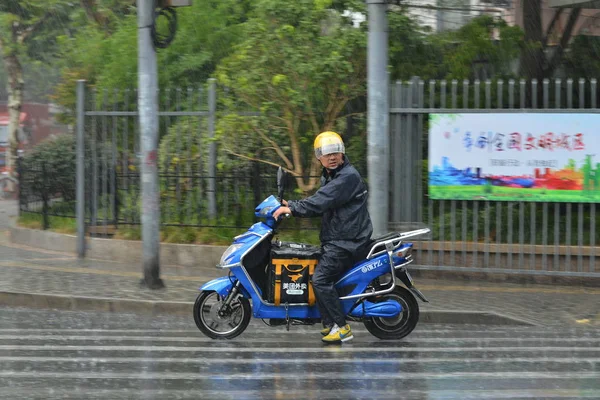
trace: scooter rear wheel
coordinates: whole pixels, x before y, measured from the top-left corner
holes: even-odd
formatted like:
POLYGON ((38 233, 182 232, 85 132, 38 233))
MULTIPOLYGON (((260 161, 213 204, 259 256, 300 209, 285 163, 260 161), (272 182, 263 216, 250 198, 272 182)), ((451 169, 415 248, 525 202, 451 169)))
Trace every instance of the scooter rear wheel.
POLYGON ((390 318, 376 317, 365 318, 363 322, 367 330, 372 334, 380 339, 395 340, 401 339, 411 333, 417 325, 419 318, 419 306, 414 296, 406 288, 397 285, 392 292, 379 296, 369 301, 378 302, 388 300, 397 301, 402 307, 402 311, 398 316, 390 318))
POLYGON ((199 330, 207 336, 213 339, 231 339, 236 337, 242 333, 248 326, 251 318, 251 307, 248 299, 240 296, 234 298, 227 309, 222 310, 224 298, 214 291, 202 291, 196 300, 193 308, 194 320, 199 330))

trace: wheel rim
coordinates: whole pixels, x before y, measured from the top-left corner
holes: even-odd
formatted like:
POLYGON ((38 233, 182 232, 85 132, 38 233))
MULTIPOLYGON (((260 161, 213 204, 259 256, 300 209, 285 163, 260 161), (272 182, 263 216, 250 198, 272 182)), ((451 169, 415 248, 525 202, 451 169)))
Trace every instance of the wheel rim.
POLYGON ((213 292, 207 296, 200 306, 198 314, 201 322, 209 331, 217 335, 227 335, 235 331, 241 325, 244 318, 245 311, 239 298, 234 299, 230 304, 230 309, 223 315, 219 315, 218 311, 222 308, 224 299, 215 292, 213 292))
POLYGON ((402 307, 402 311, 397 316, 393 317, 374 317, 373 322, 378 328, 385 331, 392 332, 400 330, 406 325, 409 320, 410 316, 410 308, 404 298, 400 296, 394 295, 388 295, 384 297, 387 300, 394 300, 398 302, 402 307))

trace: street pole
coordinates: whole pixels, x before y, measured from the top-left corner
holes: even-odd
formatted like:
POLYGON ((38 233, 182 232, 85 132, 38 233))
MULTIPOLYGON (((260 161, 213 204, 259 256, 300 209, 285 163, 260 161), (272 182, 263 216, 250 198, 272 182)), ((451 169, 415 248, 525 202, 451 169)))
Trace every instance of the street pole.
POLYGON ((85 129, 84 125, 85 119, 85 80, 78 80, 76 92, 77 94, 77 154, 76 178, 77 184, 76 195, 77 237, 77 254, 80 259, 85 257, 85 178, 85 147, 84 143, 85 137, 85 129))
POLYGON ((387 233, 389 212, 389 156, 390 152, 389 127, 389 80, 387 72, 388 60, 388 27, 386 11, 387 7, 386 0, 367 0, 368 23, 367 100, 368 125, 367 130, 367 154, 369 189, 369 211, 373 225, 373 235, 381 235, 387 233))
POLYGON ((154 17, 154 1, 148 0, 137 0, 138 22, 138 98, 139 120, 141 139, 141 177, 142 211, 141 215, 142 231, 143 271, 144 277, 140 284, 152 289, 164 288, 164 284, 160 277, 159 253, 160 241, 160 217, 157 155, 158 137, 158 101, 157 96, 158 86, 156 53, 153 44, 151 34, 151 27, 154 17))

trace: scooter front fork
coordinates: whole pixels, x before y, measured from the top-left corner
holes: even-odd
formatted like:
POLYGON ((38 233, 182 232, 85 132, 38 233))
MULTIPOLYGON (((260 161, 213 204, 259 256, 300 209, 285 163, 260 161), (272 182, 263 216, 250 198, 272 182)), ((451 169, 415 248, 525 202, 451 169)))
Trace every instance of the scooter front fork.
POLYGON ((239 291, 239 287, 240 283, 238 280, 236 283, 229 294, 228 294, 218 312, 219 317, 225 317, 230 309, 230 304, 238 293, 239 291))

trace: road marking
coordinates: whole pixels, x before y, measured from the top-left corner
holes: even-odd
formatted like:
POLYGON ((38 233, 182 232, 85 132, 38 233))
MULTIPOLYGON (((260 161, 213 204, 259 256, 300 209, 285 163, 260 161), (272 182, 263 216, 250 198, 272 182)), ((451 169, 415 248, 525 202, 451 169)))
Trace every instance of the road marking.
MULTIPOLYGON (((199 399, 240 399, 253 400, 274 399, 325 398, 329 399, 342 398, 355 398, 357 394, 357 389, 313 389, 308 393, 306 389, 284 388, 262 389, 258 391, 250 390, 235 390, 217 391, 213 389, 192 388, 188 389, 143 389, 135 391, 135 398, 149 399, 182 398, 188 398, 192 395, 199 399)), ((500 399, 559 399, 563 398, 572 399, 592 398, 597 400, 600 396, 600 390, 588 389, 530 389, 526 388, 515 390, 511 389, 507 390, 498 389, 484 390, 431 390, 417 390, 402 388, 402 398, 431 399, 459 399, 463 400, 500 399)), ((92 389, 79 387, 75 389, 41 388, 36 387, 35 392, 54 398, 70 398, 75 393, 81 398, 121 399, 126 392, 122 389, 92 389)), ((360 398, 385 399, 397 400, 400 396, 397 392, 388 390, 384 391, 371 388, 358 390, 365 395, 360 398)), ((7 397, 11 399, 31 397, 32 390, 28 388, 4 387, 1 392, 7 397)))
POLYGON ((268 353, 287 353, 291 354, 306 353, 322 353, 331 352, 340 353, 347 352, 351 353, 362 352, 382 353, 397 352, 405 353, 410 352, 464 352, 468 351, 479 352, 509 352, 513 353, 525 351, 544 351, 549 352, 572 351, 600 352, 600 348, 596 346, 592 347, 564 347, 548 346, 540 347, 536 346, 524 347, 509 346, 505 347, 429 347, 417 348, 384 346, 382 347, 350 347, 353 345, 337 346, 330 346, 322 345, 314 348, 280 347, 243 348, 234 346, 228 347, 219 347, 209 346, 205 347, 167 346, 133 346, 125 345, 119 346, 112 345, 108 346, 100 345, 0 345, 0 350, 4 350, 79 351, 91 350, 114 351, 175 352, 218 352, 229 351, 237 353, 253 353, 257 352, 268 353))
MULTIPOLYGON (((565 364, 588 363, 600 363, 600 357, 590 358, 572 358, 558 357, 554 358, 546 357, 524 358, 466 358, 462 357, 446 358, 427 358, 411 359, 403 358, 369 359, 346 358, 342 357, 326 358, 320 357, 312 358, 288 359, 279 357, 273 358, 262 358, 235 359, 235 364, 297 364, 304 363, 327 364, 338 364, 342 359, 345 363, 360 364, 406 364, 439 363, 452 363, 457 362, 462 364, 471 363, 491 363, 495 364, 514 363, 534 363, 547 362, 565 364)), ((167 364, 232 364, 231 358, 212 359, 204 358, 184 358, 164 357, 160 358, 114 357, 42 357, 36 356, 26 357, 10 356, 4 357, 0 355, 0 361, 9 362, 47 362, 54 363, 58 362, 73 363, 133 363, 156 364, 160 363, 167 364)))
POLYGON ((49 258, 31 258, 23 259, 22 262, 39 261, 65 261, 70 260, 72 261, 76 259, 73 257, 63 257, 53 258, 47 257, 49 258))
MULTIPOLYGON (((217 347, 223 346, 226 349, 227 343, 220 343, 207 337, 199 336, 194 337, 190 336, 174 336, 170 337, 158 336, 116 336, 108 335, 94 336, 62 335, 58 336, 40 335, 0 335, 0 340, 21 340, 25 341, 38 340, 57 341, 74 340, 85 340, 96 341, 103 340, 126 341, 143 341, 166 342, 178 341, 179 342, 201 342, 212 343, 217 347)), ((416 337, 407 339, 405 343, 445 343, 450 340, 458 342, 500 342, 504 341, 511 342, 569 342, 573 343, 584 342, 600 342, 600 337, 590 338, 540 338, 536 337, 518 338, 509 337, 505 338, 472 337, 456 338, 449 337, 431 338, 425 338, 416 337)), ((272 343, 273 338, 247 338, 242 343, 272 343)), ((311 338, 306 338, 305 343, 312 343, 311 338)), ((366 333, 366 331, 362 332, 355 331, 358 333, 366 333)), ((230 342, 233 343, 242 344, 238 342, 230 342)))
MULTIPOLYGON (((288 373, 237 373, 220 375, 199 373, 145 372, 140 373, 90 372, 70 372, 14 371, 0 371, 0 377, 13 378, 24 378, 33 377, 37 379, 42 378, 65 379, 122 379, 153 380, 157 381, 164 380, 193 380, 201 378, 217 381, 243 380, 289 379, 294 381, 316 379, 341 380, 360 380, 365 379, 365 373, 316 372, 306 371, 301 379, 298 372, 288 373)), ((559 380, 570 379, 598 379, 600 374, 595 372, 503 372, 452 372, 448 373, 404 372, 390 373, 378 372, 368 379, 373 380, 424 379, 463 379, 484 378, 492 380, 539 379, 554 379, 559 380)))
MULTIPOLYGON (((23 334, 34 332, 61 333, 67 332, 70 333, 80 332, 89 333, 149 333, 153 334, 172 333, 198 333, 198 329, 161 329, 159 330, 145 329, 81 329, 75 328, 69 329, 47 328, 0 328, 0 333, 5 332, 17 332, 23 334)), ((443 329, 428 329, 419 327, 414 331, 413 336, 423 333, 443 334, 447 338, 451 338, 446 334, 451 333, 463 333, 472 334, 479 333, 504 335, 509 334, 513 335, 515 332, 529 335, 534 334, 549 334, 558 337, 557 334, 545 329, 525 327, 519 327, 519 330, 510 330, 500 327, 491 327, 485 330, 469 329, 457 329, 453 330, 443 329)), ((254 321, 255 325, 251 325, 251 329, 276 336, 283 334, 281 333, 290 334, 297 333, 311 332, 317 328, 309 326, 294 326, 294 330, 288 333, 283 330, 283 326, 278 329, 264 326, 259 322, 254 321)), ((352 328, 356 331, 368 332, 359 328, 352 328)), ((517 339, 513 336, 510 337, 517 339)))
MULTIPOLYGON (((320 399, 353 398, 357 396, 357 389, 311 389, 309 393, 304 389, 289 388, 280 388, 253 390, 233 390, 217 391, 213 389, 205 390, 201 388, 179 389, 146 389, 136 390, 134 398, 151 399, 189 398, 206 399, 244 399, 248 400, 316 398, 320 399)), ((504 399, 575 399, 591 398, 596 400, 600 398, 600 390, 588 389, 547 389, 489 390, 416 390, 403 388, 401 392, 403 398, 418 399, 450 399, 473 400, 491 399, 495 400, 504 399)), ((35 393, 44 394, 52 398, 72 398, 75 392, 80 398, 120 399, 132 390, 125 392, 121 389, 93 389, 78 387, 74 389, 42 388, 36 387, 35 393)), ((397 400, 400 396, 397 392, 388 390, 384 391, 371 388, 358 390, 364 398, 397 400)), ((31 389, 26 388, 6 387, 1 390, 6 397, 11 399, 31 397, 31 389)))

